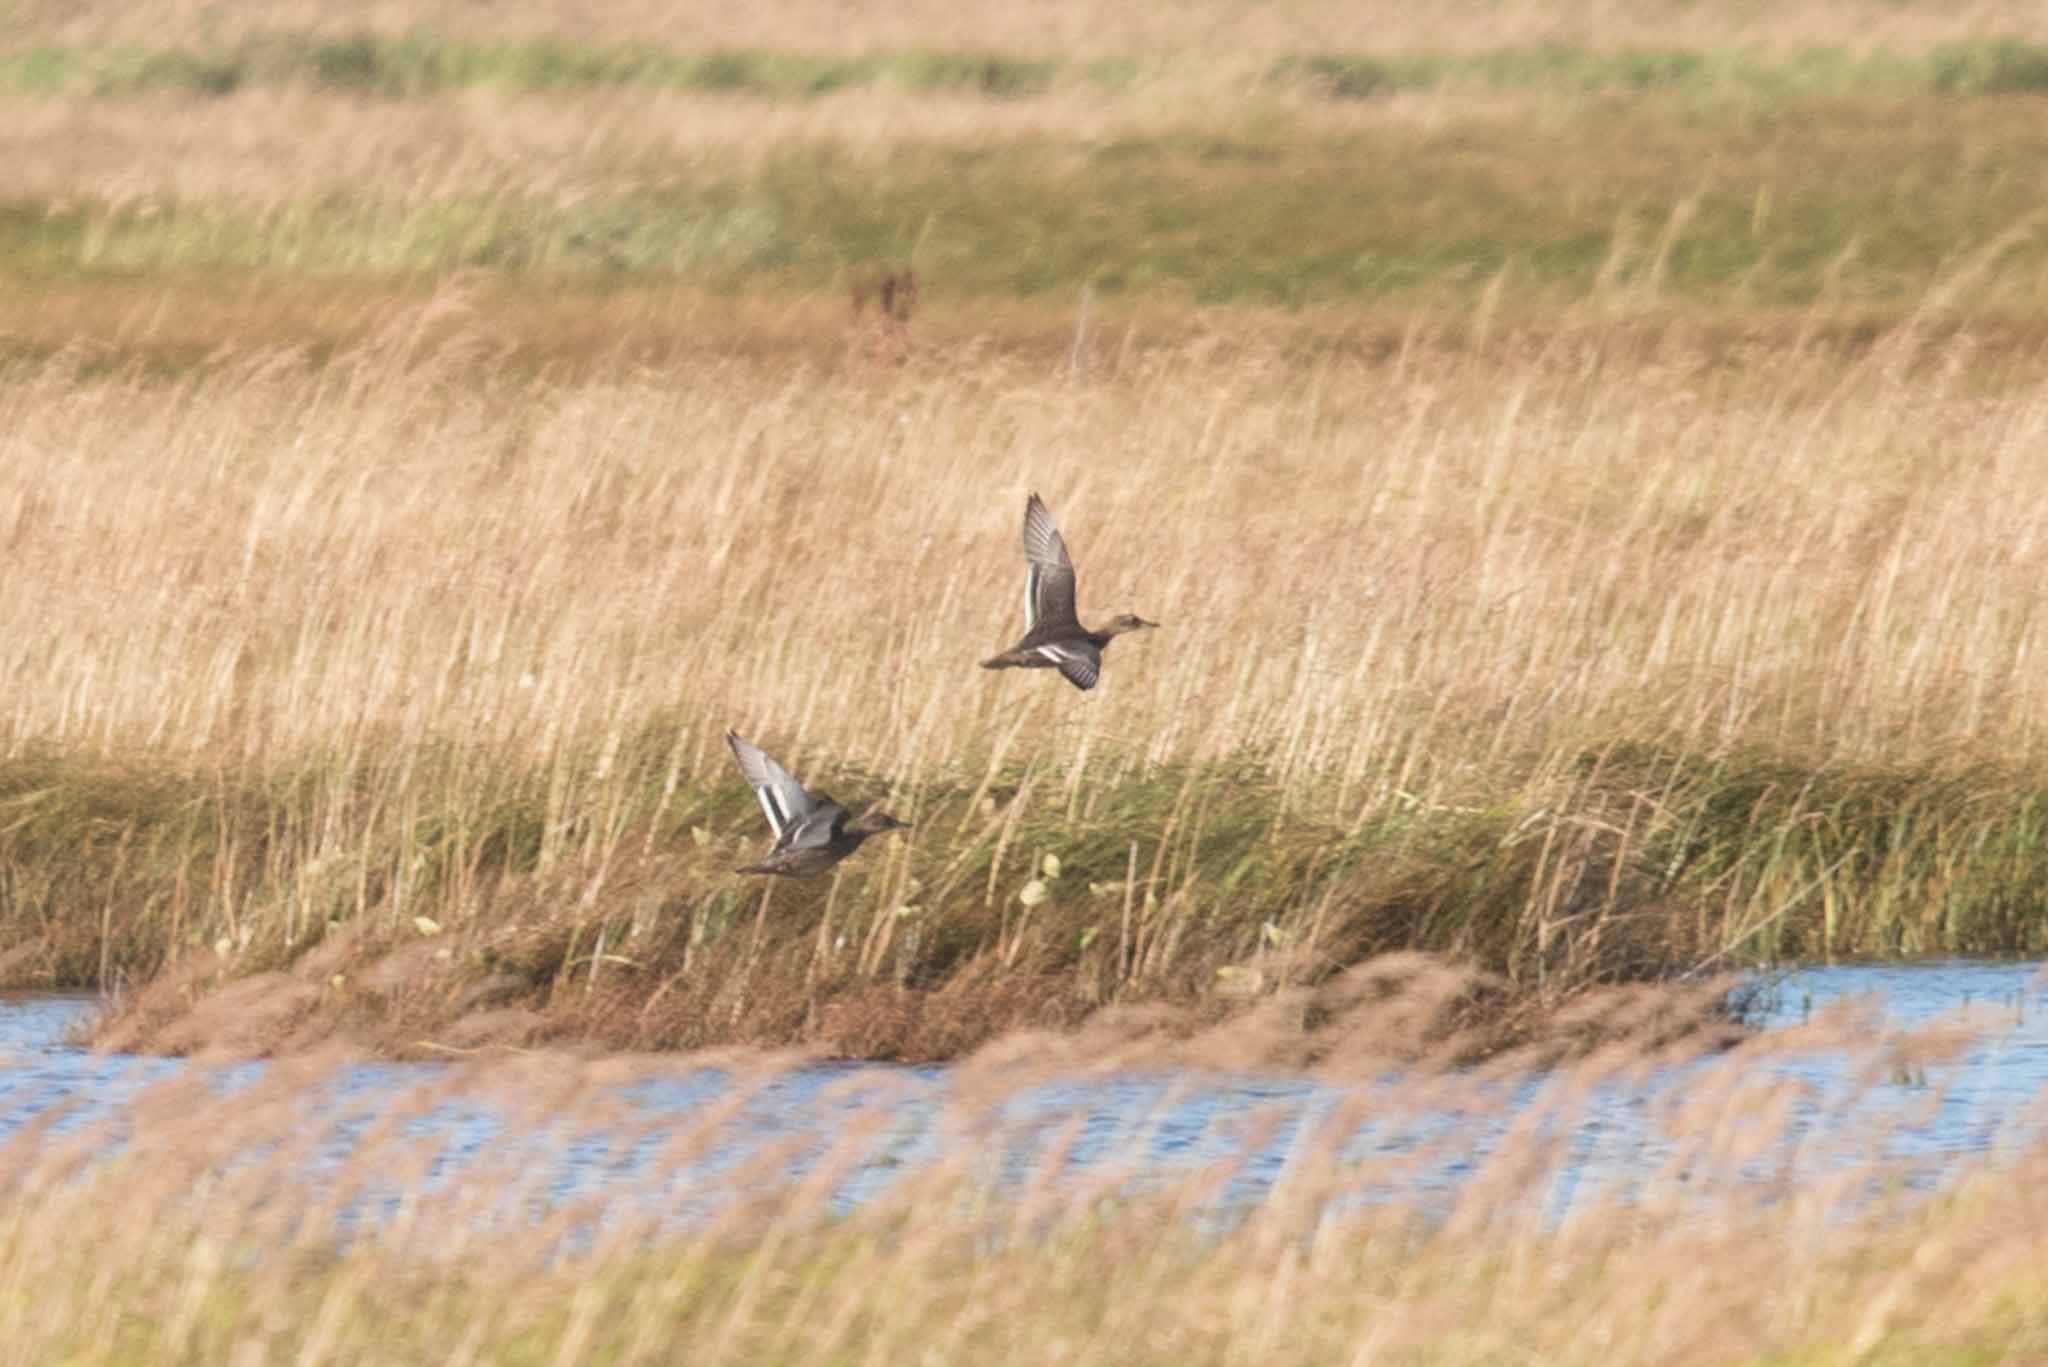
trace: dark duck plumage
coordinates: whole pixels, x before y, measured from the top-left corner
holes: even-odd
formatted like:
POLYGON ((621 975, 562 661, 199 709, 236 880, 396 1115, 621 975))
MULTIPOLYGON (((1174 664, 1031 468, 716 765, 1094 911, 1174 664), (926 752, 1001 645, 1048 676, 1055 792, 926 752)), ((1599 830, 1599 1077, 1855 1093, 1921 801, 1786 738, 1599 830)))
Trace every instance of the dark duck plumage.
POLYGON ((1009 649, 980 663, 984 669, 1023 668, 1056 668, 1076 689, 1089 690, 1100 676, 1103 648, 1117 635, 1159 625, 1131 614, 1120 615, 1097 631, 1080 623, 1075 607, 1075 572, 1065 544, 1042 500, 1033 492, 1027 500, 1021 540, 1027 562, 1025 598, 1027 632, 1009 649))
POLYGON ((866 839, 881 832, 908 828, 908 824, 885 813, 875 813, 850 822, 847 811, 825 795, 807 792, 780 764, 730 730, 725 736, 745 779, 754 790, 775 836, 773 848, 758 862, 735 870, 742 873, 805 876, 822 873, 858 849, 866 839))

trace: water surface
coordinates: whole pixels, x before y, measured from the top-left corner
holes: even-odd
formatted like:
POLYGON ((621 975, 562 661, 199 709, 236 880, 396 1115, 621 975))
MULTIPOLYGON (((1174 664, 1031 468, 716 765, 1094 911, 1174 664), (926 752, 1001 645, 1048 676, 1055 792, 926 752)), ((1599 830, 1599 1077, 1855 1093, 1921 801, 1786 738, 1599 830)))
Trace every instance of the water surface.
MULTIPOLYGON (((851 1206, 944 1158, 967 1158, 998 1183, 1025 1183, 1056 1152, 1066 1178, 1112 1168, 1125 1179, 1165 1178, 1204 1165, 1229 1165, 1219 1201, 1259 1200, 1309 1144, 1339 1125, 1345 1160, 1359 1164, 1361 1199, 1448 1201, 1509 1136, 1545 1138, 1560 1154, 1548 1177, 1559 1213, 1586 1191, 1611 1192, 1710 1161, 1672 1138, 1671 1116, 1702 1093, 1719 1098, 1733 1125, 1768 1111, 1776 1138, 1753 1162, 1758 1180, 1782 1181, 1849 1161, 1898 1160, 1910 1180, 1934 1184, 1954 1165, 2034 1138, 2048 1075, 2048 1015, 2038 963, 1941 961, 1807 967, 1768 981, 1755 1010, 1765 1031, 1785 1031, 1850 998, 1871 1006, 1872 1050, 1771 1055, 1746 1065, 1738 1078, 1712 1060, 1580 1086, 1548 1073, 1490 1077, 1463 1094, 1414 1087, 1396 1075, 1340 1087, 1297 1077, 1153 1071, 1033 1083, 963 1129, 949 1069, 832 1064, 747 1081, 688 1058, 636 1068, 631 1080, 541 1116, 458 1087, 461 1070, 438 1064, 353 1063, 328 1072, 303 1100, 304 1178, 317 1182, 357 1157, 370 1138, 395 1133, 432 1154, 418 1181, 452 1186, 513 1154, 546 1202, 609 1203, 689 1217, 716 1208, 742 1188, 815 1175, 830 1153, 856 1157, 831 1171, 830 1200, 851 1206), (1930 1066, 1910 1060, 1872 1078, 1883 1036, 1915 1030, 1965 1011, 1974 1037, 1954 1059, 1930 1066), (678 1162, 669 1141, 716 1116, 715 1136, 678 1162)), ((113 1147, 132 1140, 130 1109, 147 1088, 201 1076, 208 1101, 228 1114, 278 1067, 91 1054, 71 1038, 94 1006, 87 997, 0 996, 0 1143, 39 1119, 58 1135, 98 1125, 113 1147)))

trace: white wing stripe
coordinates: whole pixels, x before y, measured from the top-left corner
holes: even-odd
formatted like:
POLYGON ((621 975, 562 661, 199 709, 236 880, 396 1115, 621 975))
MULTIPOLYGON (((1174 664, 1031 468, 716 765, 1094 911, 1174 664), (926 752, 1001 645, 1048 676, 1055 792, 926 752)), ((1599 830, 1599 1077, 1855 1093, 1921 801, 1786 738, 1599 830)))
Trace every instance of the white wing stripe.
POLYGON ((1042 572, 1036 564, 1030 564, 1027 569, 1027 577, 1025 593, 1026 627, 1028 632, 1036 629, 1038 622, 1038 598, 1042 572))
POLYGON ((781 811, 772 787, 764 785, 756 789, 758 799, 774 834, 779 838, 787 826, 789 820, 788 815, 781 811))

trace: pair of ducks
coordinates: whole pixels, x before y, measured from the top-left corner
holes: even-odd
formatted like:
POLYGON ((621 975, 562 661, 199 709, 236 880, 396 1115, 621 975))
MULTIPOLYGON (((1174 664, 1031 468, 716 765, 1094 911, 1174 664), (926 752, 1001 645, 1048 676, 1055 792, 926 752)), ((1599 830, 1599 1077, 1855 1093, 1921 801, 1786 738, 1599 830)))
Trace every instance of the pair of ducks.
MULTIPOLYGON (((981 663, 983 669, 1054 668, 1077 689, 1088 690, 1099 680, 1103 649, 1117 635, 1159 625, 1132 614, 1122 614, 1097 631, 1081 625, 1075 608, 1075 572, 1063 540, 1042 500, 1033 492, 1027 500, 1021 539, 1027 563, 1025 595, 1026 633, 1009 649, 981 663)), ((744 777, 756 794, 775 837, 772 849, 761 861, 736 870, 742 873, 805 876, 823 872, 855 851, 869 837, 909 825, 883 812, 850 821, 847 810, 823 794, 807 791, 773 758, 728 729, 726 738, 744 777)))

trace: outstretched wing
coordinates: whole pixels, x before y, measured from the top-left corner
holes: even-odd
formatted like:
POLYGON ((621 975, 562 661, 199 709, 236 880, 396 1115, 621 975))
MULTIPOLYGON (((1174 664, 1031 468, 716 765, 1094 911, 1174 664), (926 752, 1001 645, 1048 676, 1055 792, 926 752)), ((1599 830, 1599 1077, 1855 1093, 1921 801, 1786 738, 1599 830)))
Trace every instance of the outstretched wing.
POLYGON ((1074 569, 1062 538, 1041 498, 1034 492, 1029 496, 1023 524, 1022 543, 1027 562, 1025 601, 1027 636, 1044 628, 1076 624, 1074 569))
POLYGON ((819 810, 821 803, 810 794, 779 764, 758 748, 729 730, 726 738, 745 779, 754 790, 779 844, 793 823, 799 823, 819 810))
POLYGON ((844 808, 820 793, 815 799, 816 805, 793 822, 778 838, 777 848, 792 850, 828 846, 841 831, 848 816, 844 808))
POLYGON ((1101 662, 1100 650, 1086 640, 1061 640, 1042 644, 1032 648, 1033 652, 1048 661, 1076 688, 1085 691, 1093 687, 1098 680, 1101 662))

